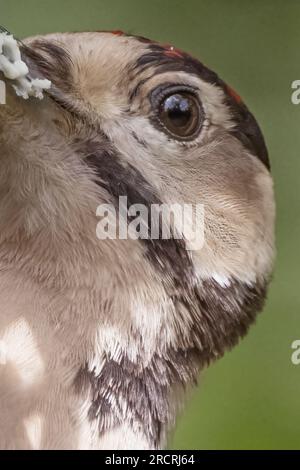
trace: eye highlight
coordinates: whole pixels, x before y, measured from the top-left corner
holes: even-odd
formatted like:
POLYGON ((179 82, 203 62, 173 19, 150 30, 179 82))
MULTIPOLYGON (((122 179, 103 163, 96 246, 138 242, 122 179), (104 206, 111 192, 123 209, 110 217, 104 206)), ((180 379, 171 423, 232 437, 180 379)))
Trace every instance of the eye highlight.
POLYGON ((185 141, 194 139, 199 133, 204 120, 204 113, 199 99, 193 90, 187 87, 171 86, 153 93, 152 106, 153 104, 156 117, 162 128, 169 134, 176 139, 185 141))

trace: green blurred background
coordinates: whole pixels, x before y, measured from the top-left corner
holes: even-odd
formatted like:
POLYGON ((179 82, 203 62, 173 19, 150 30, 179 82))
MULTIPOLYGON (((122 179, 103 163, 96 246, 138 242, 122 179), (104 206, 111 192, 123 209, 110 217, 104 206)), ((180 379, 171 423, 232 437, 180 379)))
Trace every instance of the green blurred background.
POLYGON ((102 29, 121 29, 130 33, 144 35, 162 42, 168 42, 190 52, 219 73, 221 77, 239 92, 257 118, 262 128, 269 148, 277 198, 277 265, 266 308, 246 339, 230 353, 204 373, 200 387, 193 392, 181 417, 171 444, 173 449, 300 449, 300 365, 296 366, 291 363, 291 343, 300 337, 300 260, 299 249, 300 227, 299 191, 300 175, 300 105, 291 104, 291 82, 300 78, 300 1, 296 0, 57 0, 0 0, 0 23, 19 37, 48 32, 102 29))

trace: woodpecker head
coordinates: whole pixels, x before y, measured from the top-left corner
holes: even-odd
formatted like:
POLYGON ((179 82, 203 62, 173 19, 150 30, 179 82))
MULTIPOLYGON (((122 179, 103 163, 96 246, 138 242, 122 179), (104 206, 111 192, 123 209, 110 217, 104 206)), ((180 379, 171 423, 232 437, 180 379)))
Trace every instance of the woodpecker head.
POLYGON ((51 80, 52 86, 45 101, 25 103, 9 119, 25 119, 23 133, 4 145, 6 151, 1 158, 6 170, 1 182, 1 226, 1 246, 16 244, 22 247, 22 256, 13 255, 22 269, 44 286, 61 289, 91 287, 93 294, 81 312, 81 326, 93 345, 98 341, 102 356, 101 368, 83 362, 75 380, 80 394, 88 389, 94 398, 89 412, 91 419, 97 419, 101 432, 126 420, 136 423, 156 446, 161 440, 161 429, 171 421, 174 391, 195 379, 199 370, 211 360, 219 357, 243 336, 263 304, 272 268, 273 252, 274 202, 268 155, 262 134, 253 116, 239 97, 213 72, 187 54, 172 47, 118 33, 90 33, 56 34, 28 39, 21 52, 33 75, 51 80), (193 251, 185 239, 98 240, 96 236, 96 207, 104 203, 117 205, 120 196, 127 196, 128 205, 142 204, 149 208, 154 204, 204 204, 204 246, 193 251), (118 392, 116 403, 103 398, 108 377, 113 377, 110 393, 118 392), (122 415, 122 402, 127 402, 127 418, 122 415), (89 326, 89 308, 94 312, 89 326))

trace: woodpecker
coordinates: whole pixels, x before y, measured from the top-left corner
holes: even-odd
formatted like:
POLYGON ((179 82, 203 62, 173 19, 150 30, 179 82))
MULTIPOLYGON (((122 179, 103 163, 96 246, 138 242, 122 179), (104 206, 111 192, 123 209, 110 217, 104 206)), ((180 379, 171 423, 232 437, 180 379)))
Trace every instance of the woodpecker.
POLYGON ((213 72, 193 57, 175 47, 118 32, 82 32, 53 34, 26 39, 21 46, 21 55, 33 78, 52 82, 42 101, 19 97, 6 77, 7 103, 0 106, 0 389, 0 449, 159 449, 165 447, 188 388, 196 382, 201 370, 238 343, 263 307, 272 271, 274 252, 274 196, 267 149, 257 122, 240 97, 213 72), (103 203, 116 207, 121 196, 126 196, 128 205, 139 204, 148 208, 156 204, 204 204, 204 243, 200 249, 189 249, 188 241, 173 234, 169 239, 97 239, 97 207, 103 203))

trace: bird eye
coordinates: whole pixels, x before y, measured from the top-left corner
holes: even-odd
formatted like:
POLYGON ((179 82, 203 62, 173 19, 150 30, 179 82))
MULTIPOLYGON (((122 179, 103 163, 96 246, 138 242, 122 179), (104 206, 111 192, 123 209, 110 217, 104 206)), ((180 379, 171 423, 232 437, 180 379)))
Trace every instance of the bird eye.
POLYGON ((180 90, 173 90, 166 94, 164 93, 158 101, 157 110, 157 116, 160 123, 166 131, 178 140, 191 140, 197 136, 203 123, 203 113, 201 105, 195 94, 190 91, 178 89, 180 90))

